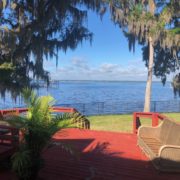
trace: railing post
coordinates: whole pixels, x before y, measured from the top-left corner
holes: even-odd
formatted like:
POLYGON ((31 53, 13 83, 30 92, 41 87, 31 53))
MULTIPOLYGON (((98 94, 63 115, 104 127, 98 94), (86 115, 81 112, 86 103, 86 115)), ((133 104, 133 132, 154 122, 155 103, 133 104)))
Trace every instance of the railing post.
POLYGON ((85 104, 83 102, 83 110, 82 111, 84 116, 85 112, 85 104))
POLYGON ((98 110, 98 116, 100 113, 99 108, 100 104, 101 103, 97 102, 98 110))
POLYGON ((152 101, 155 103, 153 103, 154 107, 154 112, 156 112, 156 101, 152 101))
POLYGON ((3 119, 3 113, 0 109, 0 119, 3 119))
POLYGON ((136 113, 133 113, 133 134, 136 134, 136 113))
POLYGON ((19 109, 17 107, 15 110, 15 114, 18 115, 19 115, 19 109))
POLYGON ((138 122, 137 122, 139 118, 138 118, 136 113, 133 113, 133 133, 136 134, 137 132, 138 126, 138 122))
POLYGON ((138 117, 136 112, 134 113, 133 114, 133 133, 136 134, 137 134, 137 131, 138 129, 141 125, 140 118, 138 117))
POLYGON ((154 127, 158 125, 159 124, 158 113, 153 113, 152 116, 152 127, 154 127))
POLYGON ((104 114, 104 102, 102 102, 102 114, 104 114))

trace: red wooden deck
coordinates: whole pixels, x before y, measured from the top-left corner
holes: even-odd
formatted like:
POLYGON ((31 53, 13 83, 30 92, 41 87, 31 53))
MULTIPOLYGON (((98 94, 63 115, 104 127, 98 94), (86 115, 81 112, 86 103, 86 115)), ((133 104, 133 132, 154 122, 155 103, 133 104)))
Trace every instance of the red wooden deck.
MULTIPOLYGON (((174 174, 158 173, 152 165, 141 151, 136 144, 137 138, 135 134, 118 133, 86 130, 72 129, 68 129, 58 132, 53 138, 54 141, 64 143, 71 145, 77 154, 78 155, 71 155, 64 150, 57 146, 51 148, 44 152, 45 163, 45 167, 40 171, 39 177, 46 180, 60 180, 58 179, 68 180, 72 179, 73 180, 79 179, 96 180, 102 179, 113 180, 180 180, 180 174, 174 174)), ((10 172, 0 171, 0 179, 5 180, 14 180, 14 175, 10 172)))

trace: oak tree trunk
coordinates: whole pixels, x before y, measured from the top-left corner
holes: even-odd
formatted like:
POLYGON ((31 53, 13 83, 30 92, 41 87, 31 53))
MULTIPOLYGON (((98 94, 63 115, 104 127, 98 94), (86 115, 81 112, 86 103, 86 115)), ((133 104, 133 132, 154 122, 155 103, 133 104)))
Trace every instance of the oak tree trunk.
POLYGON ((145 112, 150 112, 151 108, 151 92, 152 82, 153 68, 154 58, 153 54, 154 56, 154 51, 153 42, 151 37, 149 37, 149 57, 148 70, 148 74, 146 86, 145 96, 144 111, 145 112))

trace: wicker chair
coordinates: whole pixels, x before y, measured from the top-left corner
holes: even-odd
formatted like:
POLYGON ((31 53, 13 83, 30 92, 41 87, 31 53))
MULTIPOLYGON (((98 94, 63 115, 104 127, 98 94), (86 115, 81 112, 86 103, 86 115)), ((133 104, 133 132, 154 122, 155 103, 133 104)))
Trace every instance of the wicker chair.
POLYGON ((138 145, 151 160, 156 169, 163 171, 176 172, 180 172, 180 124, 178 124, 169 119, 165 119, 159 126, 155 127, 149 127, 141 126, 138 130, 138 145))

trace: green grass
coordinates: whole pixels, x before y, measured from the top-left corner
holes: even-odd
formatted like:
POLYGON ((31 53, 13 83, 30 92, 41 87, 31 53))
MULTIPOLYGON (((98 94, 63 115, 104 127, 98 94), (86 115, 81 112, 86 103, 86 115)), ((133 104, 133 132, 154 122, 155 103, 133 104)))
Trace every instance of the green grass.
POLYGON ((175 121, 180 122, 180 113, 164 113, 164 115, 175 120, 175 121))
MULTIPOLYGON (((132 132, 133 128, 133 116, 132 114, 130 115, 107 115, 93 116, 89 116, 88 118, 90 121, 91 129, 94 130, 114 131, 117 132, 132 132)), ((180 113, 165 113, 166 116, 171 118, 178 122, 180 122, 180 113)), ((141 118, 141 121, 142 125, 151 125, 151 120, 146 118, 141 118)))

